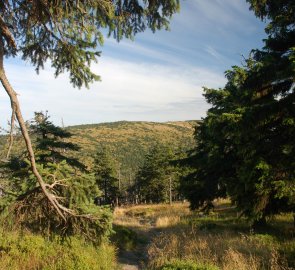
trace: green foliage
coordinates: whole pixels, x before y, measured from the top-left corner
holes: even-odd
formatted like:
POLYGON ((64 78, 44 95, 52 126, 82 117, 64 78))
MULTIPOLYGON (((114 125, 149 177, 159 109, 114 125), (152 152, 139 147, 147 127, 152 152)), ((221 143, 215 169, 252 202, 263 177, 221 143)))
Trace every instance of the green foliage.
MULTIPOLYGON (((53 191, 55 196, 62 198, 63 207, 70 209, 71 213, 65 220, 55 213, 53 206, 47 200, 40 187, 36 186, 29 189, 26 185, 23 191, 20 189, 17 199, 9 207, 8 220, 13 219, 13 227, 19 227, 30 231, 48 236, 61 236, 62 238, 74 235, 80 235, 90 241, 96 243, 100 243, 105 236, 109 235, 112 230, 111 228, 112 214, 110 209, 98 206, 94 204, 94 199, 101 194, 97 187, 94 175, 82 173, 78 174, 64 161, 57 164, 49 164, 45 167, 39 164, 38 168, 44 180, 53 191)), ((31 174, 29 179, 21 179, 26 183, 34 177, 31 174)))
POLYGON ((34 235, 26 233, 20 234, 16 232, 2 231, 1 228, 0 235, 0 269, 6 269, 17 270, 21 269, 32 270, 38 269, 51 270, 74 270, 78 269, 89 270, 111 270, 115 269, 116 263, 114 247, 111 246, 107 243, 102 243, 99 247, 95 247, 86 243, 82 240, 78 238, 69 238, 70 241, 62 243, 59 241, 54 240, 50 241, 38 235, 34 235))
POLYGON ((69 151, 79 151, 80 147, 76 144, 64 140, 71 138, 72 134, 64 129, 54 125, 49 119, 50 118, 48 114, 43 112, 35 112, 35 116, 32 122, 30 127, 33 133, 36 137, 36 156, 39 163, 45 165, 49 162, 53 163, 57 163, 66 160, 69 165, 76 167, 81 170, 85 170, 85 165, 80 162, 77 158, 69 157, 70 156, 65 154, 69 151))
POLYGON ((98 187, 94 173, 92 174, 86 171, 84 165, 74 158, 68 157, 68 150, 75 151, 79 149, 75 144, 68 142, 64 142, 63 139, 71 137, 71 133, 53 125, 48 119, 49 117, 42 112, 35 114, 35 118, 31 129, 35 132, 36 140, 37 158, 40 162, 37 166, 38 170, 46 184, 47 191, 53 196, 57 198, 61 208, 65 210, 66 217, 64 218, 57 214, 53 206, 48 200, 41 188, 36 182, 34 174, 31 172, 28 160, 24 157, 13 157, 6 166, 6 187, 8 191, 0 200, 2 210, 8 210, 3 213, 7 218, 7 223, 12 222, 12 226, 18 228, 45 235, 50 237, 57 236, 63 238, 75 235, 80 235, 86 239, 98 245, 111 231, 112 214, 109 208, 97 206, 94 200, 102 194, 98 187))
POLYGON ((212 106, 196 133, 198 144, 193 159, 195 166, 195 172, 184 181, 184 188, 193 208, 203 205, 217 197, 230 195, 232 200, 245 215, 256 221, 263 221, 265 217, 280 212, 294 212, 295 208, 294 198, 295 186, 295 140, 294 134, 295 128, 294 121, 295 117, 294 104, 295 89, 294 84, 295 79, 294 50, 295 17, 294 1, 248 1, 258 17, 271 19, 266 30, 268 37, 265 41, 265 47, 261 50, 254 50, 241 68, 236 66, 232 70, 225 72, 228 81, 224 89, 205 89, 205 97, 212 106))
POLYGON ((114 160, 112 159, 110 154, 106 148, 103 150, 98 152, 95 157, 93 172, 94 170, 96 184, 99 188, 99 189, 103 191, 104 203, 105 204, 114 204, 115 200, 119 195, 119 179, 116 178, 116 173, 114 160))
POLYGON ((139 195, 141 201, 154 202, 169 202, 169 198, 170 178, 171 180, 171 189, 172 187, 172 178, 174 187, 176 183, 175 171, 171 164, 174 157, 173 153, 171 149, 164 146, 158 145, 153 148, 150 151, 146 156, 145 161, 142 167, 140 168, 136 177, 136 188, 139 195))

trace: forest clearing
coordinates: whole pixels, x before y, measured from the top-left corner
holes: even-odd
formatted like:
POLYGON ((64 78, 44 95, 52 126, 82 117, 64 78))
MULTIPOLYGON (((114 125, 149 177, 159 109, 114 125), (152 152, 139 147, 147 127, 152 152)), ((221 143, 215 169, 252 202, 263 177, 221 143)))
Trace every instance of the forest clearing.
POLYGON ((75 0, 5 0, 0 3, 0 270, 295 270, 295 0, 75 0))

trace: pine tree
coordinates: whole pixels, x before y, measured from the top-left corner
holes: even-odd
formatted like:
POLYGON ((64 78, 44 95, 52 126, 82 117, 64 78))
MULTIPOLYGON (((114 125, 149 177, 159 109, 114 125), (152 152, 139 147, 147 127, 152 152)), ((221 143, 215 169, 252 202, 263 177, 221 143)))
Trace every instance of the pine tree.
POLYGON ((186 183, 189 197, 194 208, 221 195, 229 194, 232 200, 245 215, 249 217, 257 223, 265 221, 265 217, 280 212, 295 211, 294 197, 295 193, 295 141, 294 137, 295 123, 294 97, 295 67, 294 63, 295 55, 294 47, 295 43, 295 1, 249 1, 257 16, 271 20, 266 29, 268 37, 265 41, 265 47, 261 50, 253 50, 251 54, 242 67, 236 67, 225 73, 228 81, 224 89, 205 89, 205 97, 212 106, 202 124, 196 137, 199 144, 196 150, 195 160, 196 170, 194 176, 188 179, 186 183))
POLYGON ((174 157, 172 150, 167 147, 160 145, 155 145, 149 152, 146 156, 143 166, 139 170, 136 176, 136 188, 139 195, 141 201, 157 203, 169 201, 169 192, 172 187, 172 184, 175 185, 175 172, 174 168, 171 163, 174 157), (173 183, 169 183, 173 179, 173 183))
POLYGON ((115 202, 119 195, 119 181, 116 176, 115 163, 111 156, 109 149, 104 148, 99 150, 96 155, 94 160, 94 164, 93 171, 94 171, 96 184, 102 192, 103 200, 97 197, 97 202, 101 204, 109 204, 114 206, 115 202))
POLYGON ((62 141, 62 138, 69 138, 72 134, 54 125, 48 120, 49 116, 42 113, 35 113, 35 117, 31 127, 36 137, 36 151, 38 163, 38 169, 42 177, 46 182, 49 190, 54 190, 54 195, 62 200, 65 211, 70 211, 68 217, 65 221, 61 216, 56 214, 52 205, 46 199, 29 168, 29 163, 26 156, 13 156, 10 160, 10 162, 5 164, 4 178, 6 179, 7 187, 4 198, 0 200, 1 210, 10 209, 7 220, 13 220, 15 225, 23 229, 43 234, 47 236, 55 236, 66 237, 74 235, 79 235, 95 243, 99 243, 105 235, 111 232, 111 213, 110 209, 100 207, 95 204, 95 198, 101 196, 101 192, 96 183, 95 175, 90 173, 85 170, 85 166, 75 159, 64 154, 64 150, 77 150, 79 149, 75 144, 62 141))
POLYGON ((6 0, 0 2, 0 80, 10 99, 12 111, 11 122, 17 119, 26 144, 32 171, 44 194, 60 216, 65 219, 69 212, 61 204, 57 197, 51 192, 38 171, 30 137, 22 115, 17 95, 6 76, 4 66, 4 58, 20 55, 23 60, 31 62, 38 73, 43 67, 45 62, 50 61, 56 76, 68 71, 72 85, 79 87, 83 85, 87 86, 92 82, 99 79, 98 75, 93 73, 90 68, 91 63, 96 62, 100 52, 98 48, 103 42, 103 33, 108 31, 108 36, 112 36, 119 41, 124 37, 130 38, 149 27, 153 31, 163 28, 168 28, 170 18, 179 8, 179 0, 128 0, 124 1, 116 0, 97 1, 93 0, 72 1, 66 0, 59 1, 37 0, 30 0, 10 1, 6 0))
POLYGON ((36 148, 37 150, 36 155, 38 163, 44 165, 48 163, 57 163, 65 160, 71 166, 81 170, 86 170, 85 166, 76 158, 72 158, 73 152, 79 151, 80 147, 76 144, 66 141, 68 139, 72 137, 72 134, 68 131, 53 124, 49 119, 50 117, 47 112, 35 112, 35 116, 31 124, 30 128, 32 132, 36 137, 36 148), (66 153, 70 152, 71 157, 66 153))

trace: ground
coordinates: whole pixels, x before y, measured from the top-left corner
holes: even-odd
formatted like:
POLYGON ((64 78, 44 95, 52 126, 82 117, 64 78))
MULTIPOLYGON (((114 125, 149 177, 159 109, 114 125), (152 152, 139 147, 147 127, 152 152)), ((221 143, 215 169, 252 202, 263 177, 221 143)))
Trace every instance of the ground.
POLYGON ((235 208, 231 206, 228 200, 215 201, 215 210, 208 214, 200 212, 190 212, 188 203, 175 203, 171 206, 166 204, 154 205, 141 205, 116 208, 114 215, 114 228, 116 232, 112 240, 118 248, 118 260, 122 270, 165 269, 188 269, 197 270, 201 269, 208 270, 214 269, 227 270, 256 270, 286 270, 295 269, 295 235, 291 215, 280 215, 269 220, 269 226, 258 232, 254 232, 246 219, 240 218, 235 208))

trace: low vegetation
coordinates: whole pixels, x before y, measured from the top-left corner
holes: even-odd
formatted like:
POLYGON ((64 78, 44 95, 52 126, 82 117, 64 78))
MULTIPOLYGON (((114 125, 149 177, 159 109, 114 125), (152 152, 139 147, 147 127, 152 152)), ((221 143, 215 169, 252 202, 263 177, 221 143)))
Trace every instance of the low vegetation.
MULTIPOLYGON (((269 225, 260 231, 254 231, 247 220, 238 216, 235 208, 231 207, 228 201, 222 200, 215 202, 215 210, 207 214, 200 212, 191 212, 187 203, 176 203, 171 206, 166 204, 134 206, 116 209, 115 214, 115 223, 120 224, 120 228, 127 228, 137 234, 137 238, 146 237, 145 251, 147 255, 144 269, 171 270, 185 269, 190 270, 249 270, 278 270, 295 269, 295 233, 292 223, 292 215, 285 214, 275 216, 269 221, 269 225)), ((137 250, 133 242, 133 250, 137 250)), ((137 245, 142 249, 141 244, 137 245)))
POLYGON ((47 239, 39 235, 33 234, 26 232, 21 233, 16 231, 9 232, 1 227, 0 232, 0 269, 19 270, 34 270, 38 269, 49 270, 75 270, 79 269, 88 270, 112 270, 116 269, 116 257, 115 248, 107 242, 102 243, 98 248, 76 237, 72 237, 63 242, 58 239, 47 239))

